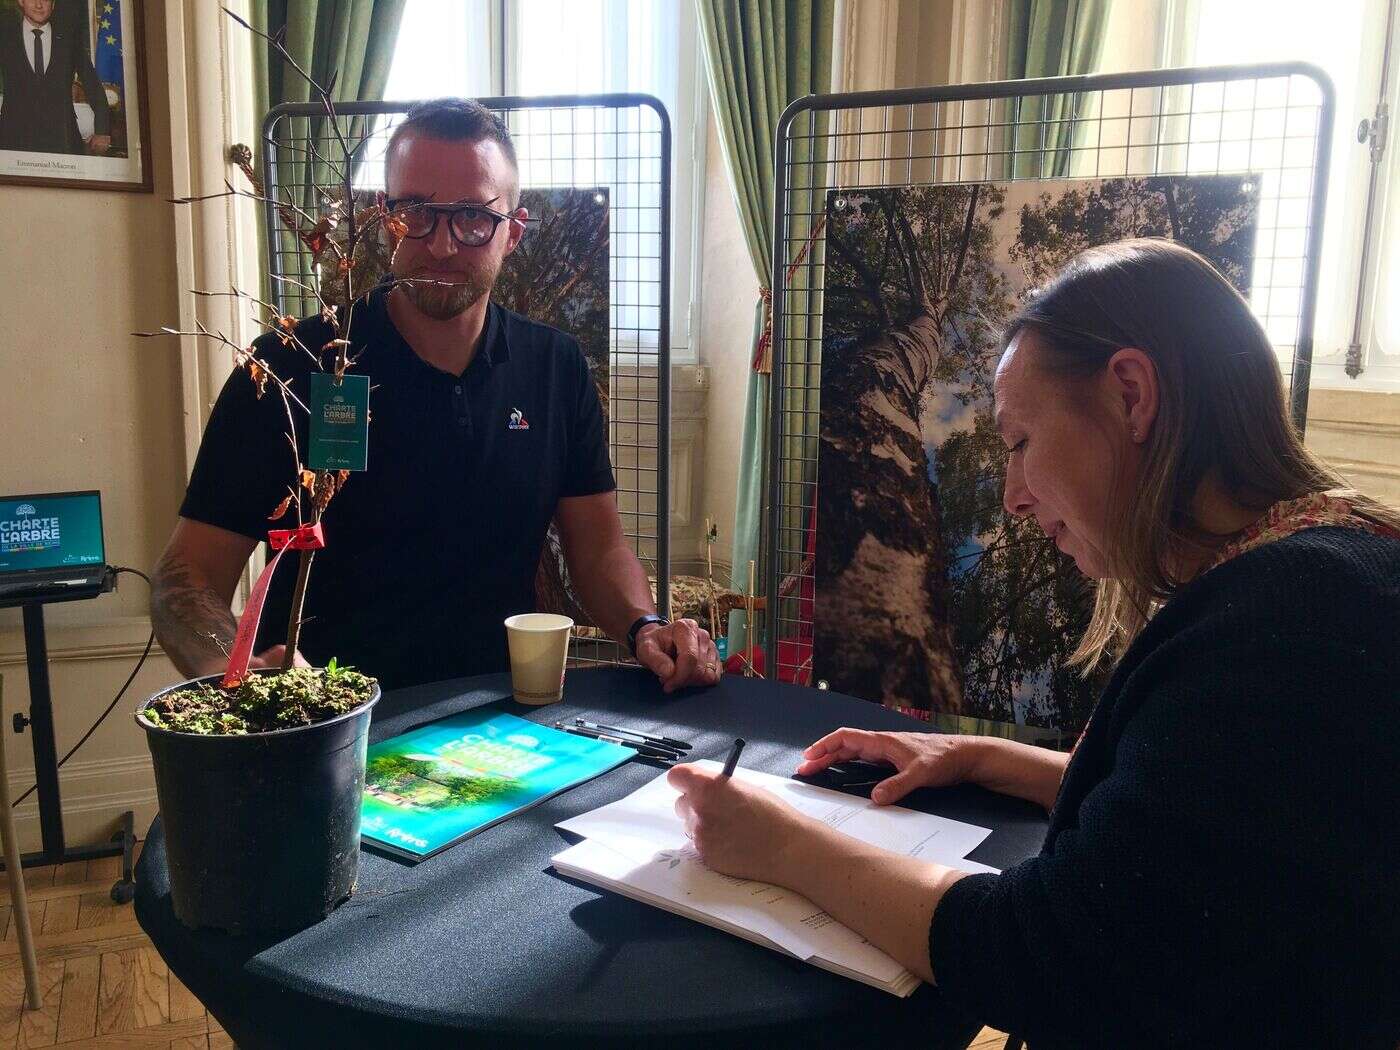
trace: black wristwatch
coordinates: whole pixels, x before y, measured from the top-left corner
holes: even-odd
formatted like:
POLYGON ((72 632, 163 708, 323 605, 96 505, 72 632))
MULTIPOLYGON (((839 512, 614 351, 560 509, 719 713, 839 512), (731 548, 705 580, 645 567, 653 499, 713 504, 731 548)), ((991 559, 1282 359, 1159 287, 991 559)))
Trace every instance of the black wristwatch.
POLYGON ((631 654, 635 659, 638 633, 647 626, 654 624, 663 626, 669 624, 669 620, 656 614, 648 614, 638 618, 630 627, 627 634, 627 643, 631 654))

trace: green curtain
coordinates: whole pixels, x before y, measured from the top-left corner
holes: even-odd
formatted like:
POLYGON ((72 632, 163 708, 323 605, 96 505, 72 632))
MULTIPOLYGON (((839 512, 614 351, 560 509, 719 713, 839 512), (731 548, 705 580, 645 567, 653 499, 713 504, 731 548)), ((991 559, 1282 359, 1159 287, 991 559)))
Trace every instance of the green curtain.
MULTIPOLYGON (((332 98, 337 102, 382 100, 398 36, 400 22, 407 0, 252 0, 251 23, 259 30, 280 37, 292 59, 321 86, 333 83, 332 98)), ((322 210, 312 190, 337 181, 328 163, 316 163, 296 150, 315 140, 319 150, 338 166, 343 162, 337 143, 326 141, 331 132, 325 119, 298 119, 278 126, 290 148, 285 157, 279 153, 278 183, 293 190, 293 202, 313 216, 322 210)), ((265 114, 276 104, 314 101, 310 85, 267 44, 260 40, 253 50, 255 94, 259 114, 265 114)), ((285 231, 279 232, 279 252, 297 253, 302 247, 285 231)), ((349 142, 363 133, 364 121, 347 121, 340 124, 349 142)), ((256 168, 261 171, 262 138, 258 138, 256 168)), ((266 259, 265 233, 260 226, 260 246, 266 259)))
MULTIPOLYGON (((712 101, 748 249, 762 288, 769 289, 773 242, 775 138, 780 113, 797 97, 829 91, 835 0, 696 0, 712 101)), ((752 349, 745 359, 750 368, 733 537, 733 587, 747 589, 749 560, 759 562, 768 442, 770 375, 752 368, 759 339, 765 327, 763 305, 759 304, 752 349)), ((793 194, 801 195, 807 186, 821 184, 810 163, 811 141, 798 142, 790 171, 793 194)), ((785 351, 806 352, 805 331, 786 341, 785 351)), ((731 617, 730 636, 735 639, 736 621, 742 614, 731 617)), ((790 211, 819 212, 820 208, 804 207, 790 211)), ((803 231, 792 231, 799 240, 803 231)))
MULTIPOLYGON (((406 0, 252 0, 253 26, 270 34, 284 33, 283 43, 297 64, 323 86, 335 75, 334 100, 339 101, 364 101, 381 99, 386 84, 406 0)), ((311 87, 265 45, 254 49, 254 81, 260 113, 265 113, 275 104, 311 101, 311 87)))
MULTIPOLYGON (((1094 73, 1100 62, 1112 0, 1006 0, 1006 79, 1027 79, 1094 73)), ((1077 123, 1084 100, 1080 95, 1057 94, 1021 99, 1022 106, 1011 115, 1016 121, 1007 171, 1012 178, 1064 177, 1071 174, 1077 123)))

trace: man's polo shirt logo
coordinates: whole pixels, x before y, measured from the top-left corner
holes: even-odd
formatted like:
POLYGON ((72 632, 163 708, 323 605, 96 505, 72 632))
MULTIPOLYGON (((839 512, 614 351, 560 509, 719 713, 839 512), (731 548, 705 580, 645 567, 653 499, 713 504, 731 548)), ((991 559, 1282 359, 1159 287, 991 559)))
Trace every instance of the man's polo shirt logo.
POLYGON ((530 425, 523 413, 519 408, 513 408, 510 413, 507 426, 509 430, 517 431, 521 431, 530 429, 530 425))

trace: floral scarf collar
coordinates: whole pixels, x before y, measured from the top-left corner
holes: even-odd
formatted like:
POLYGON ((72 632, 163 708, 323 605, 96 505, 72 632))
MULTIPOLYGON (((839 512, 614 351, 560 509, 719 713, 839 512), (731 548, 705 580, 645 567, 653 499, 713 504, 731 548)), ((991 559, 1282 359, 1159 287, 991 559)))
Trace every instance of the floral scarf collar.
POLYGON ((1376 535, 1400 538, 1400 532, 1363 517, 1353 511, 1350 503, 1344 498, 1324 492, 1320 492, 1276 503, 1260 518, 1219 551, 1207 568, 1213 568, 1237 556, 1260 546, 1292 535, 1306 529, 1323 526, 1359 528, 1376 535))

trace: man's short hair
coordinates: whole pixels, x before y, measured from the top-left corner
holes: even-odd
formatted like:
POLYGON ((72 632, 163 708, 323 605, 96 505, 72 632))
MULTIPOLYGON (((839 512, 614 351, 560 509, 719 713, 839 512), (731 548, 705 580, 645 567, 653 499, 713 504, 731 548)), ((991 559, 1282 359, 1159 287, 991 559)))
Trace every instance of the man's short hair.
POLYGON ((391 134, 385 158, 391 157, 399 137, 409 132, 416 132, 427 137, 443 141, 496 142, 516 174, 516 195, 519 190, 519 168, 514 144, 509 130, 500 116, 472 99, 446 97, 420 102, 411 107, 391 134))

